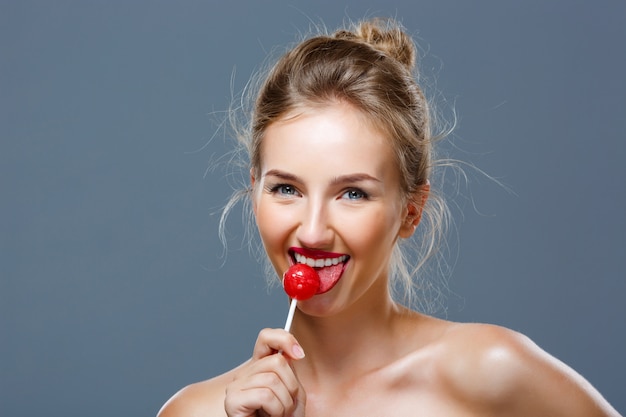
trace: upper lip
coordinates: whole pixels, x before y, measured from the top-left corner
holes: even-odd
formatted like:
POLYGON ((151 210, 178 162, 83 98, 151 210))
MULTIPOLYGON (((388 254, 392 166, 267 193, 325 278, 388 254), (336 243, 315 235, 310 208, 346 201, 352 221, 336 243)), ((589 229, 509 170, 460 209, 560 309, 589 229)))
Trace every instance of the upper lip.
POLYGON ((344 254, 317 250, 301 248, 302 247, 290 247, 289 252, 293 253, 297 253, 304 256, 308 258, 317 259, 337 258, 346 255, 344 254))

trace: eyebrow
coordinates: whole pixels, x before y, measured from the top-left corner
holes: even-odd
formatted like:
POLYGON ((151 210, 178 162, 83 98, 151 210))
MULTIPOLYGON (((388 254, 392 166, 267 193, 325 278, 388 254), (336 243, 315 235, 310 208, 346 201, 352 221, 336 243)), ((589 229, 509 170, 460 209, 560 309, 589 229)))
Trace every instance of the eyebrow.
POLYGON ((355 173, 337 177, 334 178, 331 183, 333 184, 355 183, 362 182, 371 181, 379 183, 382 181, 368 174, 364 173, 355 173))
POLYGON ((289 173, 275 169, 272 169, 263 174, 263 177, 273 176, 286 181, 299 182, 301 182, 299 178, 299 177, 289 173))
MULTIPOLYGON (((331 182, 332 185, 350 183, 356 183, 360 182, 371 181, 379 183, 382 181, 366 173, 356 173, 335 177, 331 182)), ((263 176, 266 177, 271 176, 279 178, 286 181, 295 182, 302 182, 298 176, 282 171, 275 169, 273 169, 266 172, 263 176)))

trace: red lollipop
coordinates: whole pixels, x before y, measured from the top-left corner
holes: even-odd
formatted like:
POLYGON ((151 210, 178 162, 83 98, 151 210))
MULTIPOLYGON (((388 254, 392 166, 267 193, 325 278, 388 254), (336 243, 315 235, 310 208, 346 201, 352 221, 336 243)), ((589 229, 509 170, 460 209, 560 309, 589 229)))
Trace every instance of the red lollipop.
POLYGON ((319 289, 320 283, 319 276, 313 268, 305 264, 294 264, 283 274, 283 284, 285 292, 292 298, 300 301, 309 299, 315 295, 319 289))
POLYGON ((320 284, 320 280, 316 271, 311 267, 305 264, 294 264, 283 274, 283 284, 285 291, 292 299, 285 326, 285 330, 289 332, 298 300, 306 300, 314 296, 318 291, 320 284))

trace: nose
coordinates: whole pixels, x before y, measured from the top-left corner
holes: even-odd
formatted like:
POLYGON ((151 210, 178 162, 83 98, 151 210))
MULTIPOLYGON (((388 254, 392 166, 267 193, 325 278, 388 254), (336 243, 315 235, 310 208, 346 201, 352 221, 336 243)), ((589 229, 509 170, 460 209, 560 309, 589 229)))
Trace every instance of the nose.
POLYGON ((331 226, 329 212, 328 208, 323 201, 310 199, 307 203, 302 215, 298 228, 296 232, 296 237, 303 247, 314 249, 323 249, 328 248, 333 244, 334 232, 331 226))

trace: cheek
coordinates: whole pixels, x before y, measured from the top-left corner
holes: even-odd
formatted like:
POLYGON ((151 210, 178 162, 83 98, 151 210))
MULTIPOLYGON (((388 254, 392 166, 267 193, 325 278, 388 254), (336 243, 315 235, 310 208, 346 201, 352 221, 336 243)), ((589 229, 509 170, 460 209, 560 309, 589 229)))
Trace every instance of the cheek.
POLYGON ((257 204, 255 212, 255 216, 258 230, 266 250, 271 258, 272 252, 283 251, 283 245, 289 233, 289 228, 288 213, 275 207, 269 207, 260 199, 257 204))
POLYGON ((347 244, 355 250, 372 250, 376 251, 393 246, 396 240, 399 225, 398 222, 398 216, 390 210, 383 207, 379 209, 361 213, 343 216, 340 222, 343 236, 347 244))

